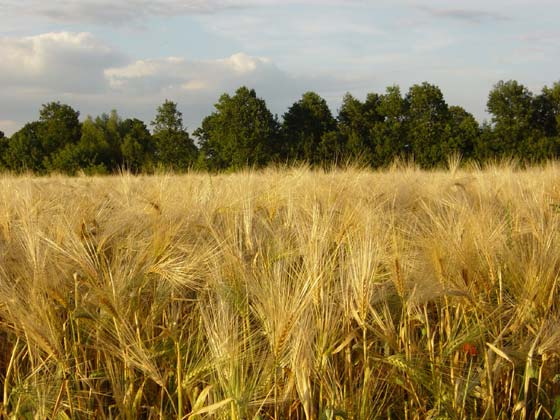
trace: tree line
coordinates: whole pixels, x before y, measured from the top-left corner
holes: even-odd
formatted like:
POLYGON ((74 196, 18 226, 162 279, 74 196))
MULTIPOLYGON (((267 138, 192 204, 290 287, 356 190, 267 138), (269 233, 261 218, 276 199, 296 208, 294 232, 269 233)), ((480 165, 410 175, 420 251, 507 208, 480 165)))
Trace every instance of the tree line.
POLYGON ((133 172, 151 172, 160 167, 183 171, 193 168, 203 170, 232 170, 248 167, 262 167, 274 163, 292 164, 303 162, 315 166, 327 166, 357 161, 375 168, 383 167, 398 158, 411 159, 423 168, 431 168, 446 164, 449 155, 458 154, 464 159, 483 163, 488 160, 509 157, 529 163, 558 158, 560 151, 560 81, 536 95, 515 80, 498 82, 488 94, 487 109, 492 119, 479 124, 474 117, 460 106, 448 106, 439 87, 425 82, 413 85, 404 96, 398 86, 389 86, 383 94, 371 93, 362 102, 350 94, 345 95, 337 116, 332 114, 325 100, 313 92, 307 92, 285 112, 281 119, 271 113, 263 99, 252 89, 241 87, 233 95, 223 94, 215 105, 214 111, 202 121, 201 126, 190 135, 185 127, 176 103, 167 100, 158 107, 150 131, 144 122, 135 118, 122 119, 116 111, 79 121, 79 112, 68 105, 55 102, 42 105, 37 121, 31 122, 8 138, 0 131, 0 169, 16 172, 29 171, 41 174, 50 172, 99 174, 116 172, 124 168, 133 172))

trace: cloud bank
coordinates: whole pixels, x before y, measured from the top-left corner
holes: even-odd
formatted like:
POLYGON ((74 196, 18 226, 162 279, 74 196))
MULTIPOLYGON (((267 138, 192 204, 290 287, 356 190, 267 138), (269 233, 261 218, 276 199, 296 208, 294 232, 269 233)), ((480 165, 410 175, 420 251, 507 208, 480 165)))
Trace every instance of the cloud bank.
POLYGON ((559 38, 555 17, 560 9, 556 0, 472 0, 467 4, 452 4, 446 0, 184 0, 1 0, 2 31, 0 35, 0 130, 10 132, 20 124, 35 118, 42 103, 54 100, 66 102, 86 114, 97 115, 114 107, 125 116, 135 116, 149 122, 158 106, 165 98, 177 101, 190 128, 196 128, 223 92, 232 92, 241 85, 253 86, 274 112, 281 114, 306 90, 314 90, 326 98, 335 113, 344 92, 349 91, 362 99, 367 92, 382 92, 388 85, 399 84, 404 92, 411 84, 427 81, 437 84, 448 96, 449 102, 461 105, 481 119, 485 117, 485 102, 492 85, 500 79, 516 79, 535 90, 558 79, 559 38))
POLYGON ((57 32, 19 38, 7 37, 0 38, 0 56, 3 57, 2 70, 0 74, 0 86, 13 88, 32 89, 62 93, 72 92, 77 93, 97 92, 105 90, 107 84, 104 72, 106 67, 116 65, 125 61, 124 55, 101 42, 88 33, 57 32))
POLYGON ((204 15, 213 14, 229 10, 256 8, 278 5, 297 4, 323 6, 333 4, 343 4, 361 3, 360 0, 222 0, 48 0, 5 0, 0 3, 0 15, 23 16, 36 16, 60 23, 91 23, 104 25, 111 24, 125 24, 144 20, 155 17, 166 17, 192 15, 204 15))
POLYGON ((444 18, 474 23, 480 23, 488 20, 495 21, 508 20, 509 18, 504 14, 483 9, 450 8, 440 8, 424 6, 417 6, 418 9, 423 11, 436 18, 444 18))
POLYGON ((60 100, 76 107, 85 115, 109 111, 108 107, 115 107, 125 116, 136 116, 150 122, 156 106, 165 99, 177 100, 185 115, 185 121, 191 126, 197 125, 204 116, 211 112, 212 106, 223 92, 232 92, 240 86, 245 85, 255 88, 260 96, 273 99, 269 106, 281 109, 300 95, 303 89, 313 85, 313 81, 294 77, 279 69, 269 58, 251 56, 242 52, 211 60, 198 60, 181 57, 168 57, 137 60, 127 59, 126 55, 102 42, 89 33, 53 32, 30 37, 0 37, 0 55, 4 57, 3 70, 0 74, 0 130, 10 134, 25 122, 37 118, 37 110, 41 104, 53 100, 60 100))
POLYGON ((0 3, 0 12, 7 15, 20 16, 37 16, 47 18, 54 22, 65 23, 79 23, 116 24, 133 22, 156 16, 168 16, 202 14, 213 13, 228 9, 245 7, 246 2, 234 0, 117 0, 113 1, 105 0, 52 0, 48 1, 38 0, 13 0, 0 3))

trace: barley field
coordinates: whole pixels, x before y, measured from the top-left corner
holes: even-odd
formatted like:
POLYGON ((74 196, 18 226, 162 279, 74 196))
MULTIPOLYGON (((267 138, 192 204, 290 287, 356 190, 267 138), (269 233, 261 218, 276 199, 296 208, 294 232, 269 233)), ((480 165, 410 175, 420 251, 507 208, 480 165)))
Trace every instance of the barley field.
POLYGON ((560 419, 560 165, 551 163, 523 170, 509 164, 426 172, 409 165, 397 165, 381 173, 358 169, 320 171, 307 168, 273 169, 218 175, 205 174, 95 177, 0 177, 0 416, 5 418, 190 419, 560 419))

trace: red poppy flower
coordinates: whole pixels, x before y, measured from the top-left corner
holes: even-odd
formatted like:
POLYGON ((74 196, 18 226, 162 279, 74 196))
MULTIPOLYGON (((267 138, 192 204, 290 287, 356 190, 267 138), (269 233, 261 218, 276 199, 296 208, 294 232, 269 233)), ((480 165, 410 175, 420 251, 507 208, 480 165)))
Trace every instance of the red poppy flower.
POLYGON ((471 343, 464 343, 462 347, 463 352, 470 356, 474 357, 475 356, 478 354, 477 349, 475 345, 471 343))

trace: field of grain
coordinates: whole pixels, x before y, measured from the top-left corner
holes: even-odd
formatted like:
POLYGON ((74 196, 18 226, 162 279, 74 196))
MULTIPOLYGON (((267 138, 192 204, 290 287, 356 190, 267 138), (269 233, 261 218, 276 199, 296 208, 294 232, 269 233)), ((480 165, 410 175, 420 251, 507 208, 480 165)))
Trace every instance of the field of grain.
POLYGON ((522 170, 507 165, 426 173, 408 165, 377 173, 356 169, 321 172, 304 168, 217 175, 206 174, 97 177, 0 177, 0 415, 7 418, 238 419, 560 419, 560 165, 549 166, 522 170))

